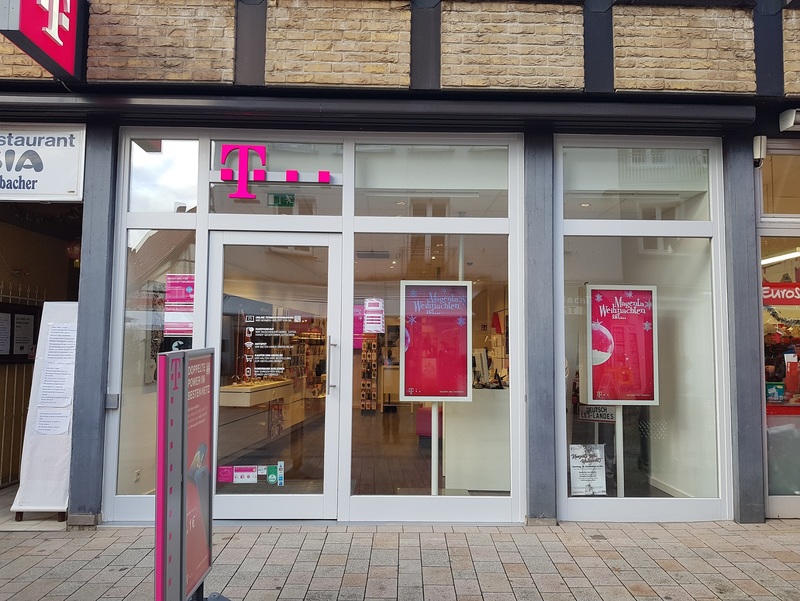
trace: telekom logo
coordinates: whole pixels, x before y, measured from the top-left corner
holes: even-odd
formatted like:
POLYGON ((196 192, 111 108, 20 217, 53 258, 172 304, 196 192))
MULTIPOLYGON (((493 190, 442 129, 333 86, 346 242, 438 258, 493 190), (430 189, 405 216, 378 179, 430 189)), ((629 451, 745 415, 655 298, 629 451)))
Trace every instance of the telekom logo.
POLYGON ((183 361, 181 357, 175 357, 171 359, 170 380, 172 384, 172 390, 174 391, 179 389, 178 384, 182 381, 182 377, 181 368, 183 361))
MULTIPOLYGON (((255 199, 256 195, 250 192, 249 186, 250 182, 264 182, 268 181, 285 182, 299 182, 301 178, 298 170, 287 170, 282 174, 273 174, 267 171, 267 151, 265 145, 237 144, 222 144, 220 161, 224 166, 231 154, 235 152, 237 161, 236 168, 221 168, 220 175, 222 181, 237 181, 236 191, 228 195, 231 199, 255 199), (251 151, 258 158, 263 169, 254 169, 251 175, 249 168, 249 160, 251 151)), ((329 171, 318 171, 314 182, 327 184, 331 183, 331 175, 329 171)))
POLYGON ((62 0, 37 0, 37 4, 48 13, 48 19, 47 26, 43 27, 42 31, 46 34, 56 43, 60 46, 65 45, 60 36, 59 28, 69 32, 70 28, 69 18, 70 6, 70 0, 63 0, 63 11, 62 8, 62 0))

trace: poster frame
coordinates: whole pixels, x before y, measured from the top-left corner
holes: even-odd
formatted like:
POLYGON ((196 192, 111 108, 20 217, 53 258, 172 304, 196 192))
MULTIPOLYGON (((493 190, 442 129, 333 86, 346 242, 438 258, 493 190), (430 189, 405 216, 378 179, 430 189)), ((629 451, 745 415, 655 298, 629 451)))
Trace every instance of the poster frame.
POLYGON ((472 402, 472 396, 472 282, 467 280, 401 280, 400 303, 400 323, 403 328, 398 341, 398 347, 400 363, 400 382, 399 401, 404 402, 472 402), (465 386, 466 394, 462 396, 409 395, 405 386, 406 376, 406 348, 404 335, 406 320, 406 292, 409 287, 423 287, 434 288, 457 287, 466 289, 465 325, 466 341, 465 374, 465 386))
POLYGON ((586 393, 582 397, 581 402, 591 405, 644 406, 659 406, 658 314, 657 309, 657 286, 602 284, 593 284, 587 283, 585 288, 586 300, 586 319, 582 357, 586 366, 586 393), (620 291, 649 292, 651 296, 652 308, 652 349, 653 399, 620 399, 594 398, 594 372, 591 360, 592 354, 592 320, 595 304, 594 293, 602 291, 620 291))

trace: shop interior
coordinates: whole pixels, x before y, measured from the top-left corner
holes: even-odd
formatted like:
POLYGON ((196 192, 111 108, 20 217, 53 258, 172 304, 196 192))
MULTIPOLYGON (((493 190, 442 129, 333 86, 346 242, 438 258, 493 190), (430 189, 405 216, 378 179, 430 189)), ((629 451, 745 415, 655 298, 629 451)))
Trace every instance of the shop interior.
MULTIPOLYGON (((80 269, 80 255, 82 216, 82 205, 78 203, 52 202, 0 202, 0 314, 32 316, 34 325, 31 340, 35 346, 42 303, 46 301, 77 301, 80 269)), ((0 488, 18 482, 24 429, 33 375, 33 348, 12 348, 9 344, 7 354, 0 354, 0 433, 0 488)))
POLYGON ((800 241, 796 238, 773 238, 761 237, 763 299, 764 371, 765 385, 768 467, 768 486, 770 495, 797 495, 800 491, 800 384, 800 364, 797 359, 800 346, 800 269, 800 249, 800 241))
MULTIPOLYGON (((218 457, 217 492, 225 494, 290 494, 322 492, 327 346, 327 250, 321 247, 242 247, 226 247, 222 331, 218 457), (252 465, 263 472, 279 464, 284 478, 280 486, 258 471, 252 481, 237 472, 252 465), (254 271, 253 257, 266 267, 254 271)), ((352 424, 352 492, 357 495, 415 495, 431 493, 431 403, 399 402, 399 364, 402 338, 399 320, 400 278, 392 280, 393 262, 421 241, 427 236, 364 236, 357 241, 355 314, 354 318, 352 424), (364 306, 380 298, 385 321, 381 332, 364 332, 364 306), (370 277, 385 270, 379 281, 370 277)), ((439 494, 480 495, 508 495, 510 490, 508 311, 506 268, 499 283, 492 281, 491 273, 473 281, 473 402, 439 405, 438 456, 439 494)), ((505 253, 506 239, 476 236, 470 241, 484 244, 473 247, 493 264, 496 252, 505 253)), ((441 249, 442 257, 455 252, 449 241, 458 242, 458 236, 428 236, 441 249)), ((439 280, 451 279, 441 270, 439 280)))

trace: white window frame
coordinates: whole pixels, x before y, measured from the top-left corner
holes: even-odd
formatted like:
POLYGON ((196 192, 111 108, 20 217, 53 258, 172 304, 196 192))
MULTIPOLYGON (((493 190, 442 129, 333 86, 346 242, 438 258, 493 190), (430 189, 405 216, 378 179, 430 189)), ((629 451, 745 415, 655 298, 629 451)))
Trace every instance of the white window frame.
MULTIPOLYGON (((557 512, 559 520, 576 521, 608 521, 647 522, 725 520, 733 518, 732 479, 732 451, 730 433, 729 355, 728 349, 724 233, 722 151, 721 141, 716 138, 672 137, 556 135, 554 147, 554 271, 555 275, 554 298, 556 333, 555 364, 560 364, 566 354, 564 308, 565 304, 564 237, 580 236, 637 237, 688 237, 709 239, 711 243, 712 291, 713 313, 715 317, 714 338, 717 402, 718 498, 648 498, 570 497, 567 484, 567 416, 562 403, 556 402, 557 512), (707 149, 709 154, 709 187, 710 221, 581 220, 564 218, 564 149, 570 147, 593 148, 654 148, 707 149)), ((567 399, 567 383, 559 373, 555 376, 556 399, 567 399)))
MULTIPOLYGON (((124 324, 127 233, 129 229, 186 229, 196 231, 195 249, 197 270, 194 331, 196 340, 207 343, 206 321, 208 289, 209 237, 210 231, 246 231, 342 233, 342 257, 354 256, 354 236, 358 233, 437 234, 502 234, 508 236, 509 270, 508 279, 510 315, 509 331, 524 332, 524 252, 523 141, 522 134, 422 134, 314 132, 133 127, 120 130, 117 205, 108 394, 121 394, 124 324), (355 144, 378 142, 382 144, 465 145, 505 145, 509 146, 508 217, 487 219, 467 218, 371 217, 355 215, 355 144), (268 215, 208 214, 208 199, 211 140, 224 138, 246 141, 342 143, 344 152, 342 216, 287 216, 279 221, 268 215), (199 139, 197 213, 129 213, 127 209, 131 138, 199 139)), ((517 335, 510 340, 511 405, 510 424, 511 495, 507 497, 350 496, 350 485, 352 425, 350 403, 341 403, 337 519, 344 521, 442 521, 523 523, 527 507, 527 417, 525 406, 526 375, 524 371, 525 335, 517 335)), ((116 494, 121 411, 109 411, 106 420, 103 519, 110 522, 129 521, 153 522, 155 500, 153 495, 120 495, 116 494)), ((352 338, 354 262, 343 259, 342 266, 341 337, 344 342, 352 338)), ((352 354, 342 353, 340 399, 352 398, 352 354)))

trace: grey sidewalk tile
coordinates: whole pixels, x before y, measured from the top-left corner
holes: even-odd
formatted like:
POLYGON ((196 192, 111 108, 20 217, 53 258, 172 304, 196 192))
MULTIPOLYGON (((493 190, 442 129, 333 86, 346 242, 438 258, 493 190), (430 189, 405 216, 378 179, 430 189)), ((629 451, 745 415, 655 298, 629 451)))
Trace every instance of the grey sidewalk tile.
POLYGON ((304 599, 307 592, 307 586, 301 585, 285 585, 281 590, 278 599, 304 599))
POLYGON ((369 569, 369 561, 366 559, 348 559, 345 565, 345 574, 349 573, 366 574, 369 569))
POLYGON ((432 585, 423 585, 423 592, 425 601, 456 601, 456 591, 454 586, 450 585, 438 585, 432 584, 432 585))
POLYGON ((397 599, 401 599, 404 601, 423 601, 424 598, 423 593, 423 588, 420 586, 408 587, 398 588, 397 599))
POLYGON ((382 578, 389 579, 397 579, 398 575, 398 568, 395 566, 378 566, 370 565, 368 572, 368 581, 372 579, 378 579, 382 578))
POLYGON ((95 601, 101 597, 110 588, 110 584, 100 583, 89 583, 85 583, 67 598, 70 601, 95 601))
POLYGON ((414 573, 398 573, 398 587, 422 587, 423 583, 423 576, 421 571, 414 573))
POLYGON ((397 578, 375 577, 368 577, 365 593, 365 597, 376 598, 385 598, 392 599, 397 598, 398 592, 397 578))
POLYGON ((478 580, 482 593, 500 593, 511 592, 511 586, 509 581, 505 574, 479 573, 478 576, 478 580))
POLYGON ((386 566, 390 566, 397 565, 399 560, 399 555, 396 549, 373 549, 370 559, 371 565, 386 566))
POLYGON ((342 581, 342 577, 323 577, 314 575, 309 584, 309 591, 338 591, 341 586, 342 581))
POLYGON ((242 601, 277 601, 279 595, 279 591, 255 590, 251 589, 246 595, 242 601))
POLYGON ((363 601, 365 594, 365 587, 352 587, 342 586, 339 592, 337 599, 340 601, 363 601))
POLYGON ((489 562, 491 561, 479 562, 473 562, 474 568, 476 573, 480 574, 485 573, 491 573, 506 574, 502 564, 498 561, 489 562))
POLYGON ((453 585, 453 576, 450 567, 423 566, 422 571, 422 581, 424 586, 433 585, 453 585))
POLYGON ((513 589, 514 594, 517 601, 542 601, 542 597, 538 590, 534 585, 529 587, 519 587, 513 589))
POLYGON ((294 585, 298 585, 307 586, 311 581, 313 577, 313 572, 293 571, 287 577, 285 585, 287 586, 294 585))
POLYGON ((422 566, 445 566, 449 565, 450 559, 450 555, 446 549, 430 549, 422 548, 421 553, 422 566))
POLYGON ((539 591, 542 593, 565 593, 569 590, 564 581, 560 575, 544 574, 535 574, 533 577, 534 583, 539 591))

